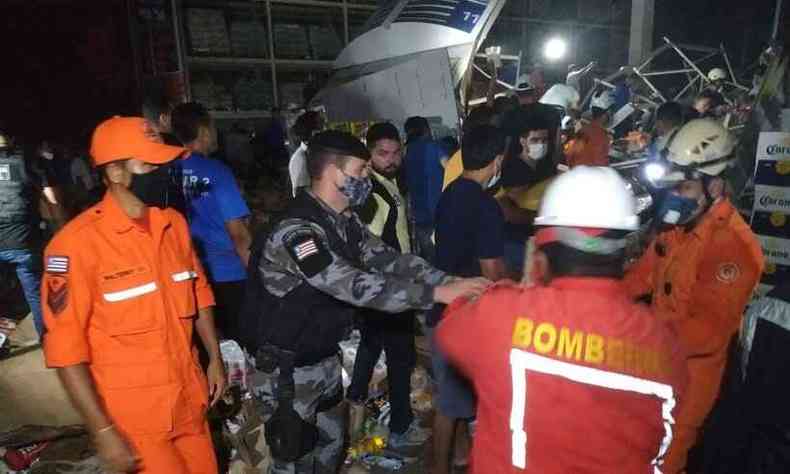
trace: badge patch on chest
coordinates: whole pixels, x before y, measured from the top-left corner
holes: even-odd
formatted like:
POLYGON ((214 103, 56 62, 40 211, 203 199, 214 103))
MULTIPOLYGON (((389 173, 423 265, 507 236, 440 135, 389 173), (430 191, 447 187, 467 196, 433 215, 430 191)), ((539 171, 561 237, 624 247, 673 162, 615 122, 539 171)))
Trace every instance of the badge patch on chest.
POLYGON ((0 181, 10 181, 11 179, 11 172, 10 165, 8 164, 0 164, 0 181))
POLYGON ((719 266, 716 275, 717 280, 723 283, 732 283, 736 281, 740 276, 741 272, 740 268, 737 264, 732 262, 724 263, 719 266))

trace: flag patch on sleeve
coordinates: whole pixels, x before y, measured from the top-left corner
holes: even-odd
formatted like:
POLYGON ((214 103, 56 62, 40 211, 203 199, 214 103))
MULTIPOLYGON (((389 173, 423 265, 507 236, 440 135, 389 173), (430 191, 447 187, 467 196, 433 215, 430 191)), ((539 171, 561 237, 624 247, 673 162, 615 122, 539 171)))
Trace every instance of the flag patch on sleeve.
POLYGON ((317 254, 319 251, 314 239, 311 239, 306 241, 295 246, 293 250, 296 258, 300 262, 313 255, 317 254))
POLYGON ((48 256, 46 262, 46 266, 45 271, 51 273, 68 273, 69 267, 69 256, 48 256))
POLYGON ((311 278, 327 268, 332 263, 333 259, 331 253, 325 248, 324 244, 316 234, 311 231, 307 233, 300 231, 301 232, 288 234, 283 237, 283 243, 291 257, 305 277, 311 278))

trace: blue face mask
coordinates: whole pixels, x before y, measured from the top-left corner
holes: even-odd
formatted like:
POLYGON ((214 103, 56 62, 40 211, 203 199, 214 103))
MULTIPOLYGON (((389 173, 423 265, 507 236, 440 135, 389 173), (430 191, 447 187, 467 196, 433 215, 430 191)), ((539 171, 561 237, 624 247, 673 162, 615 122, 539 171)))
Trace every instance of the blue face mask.
POLYGON ((673 225, 683 225, 689 222, 697 216, 699 212, 699 204, 697 200, 680 196, 673 193, 667 193, 661 203, 657 211, 657 216, 663 223, 673 225))
POLYGON ((359 178, 342 173, 345 175, 345 181, 343 186, 338 189, 349 201, 349 207, 358 207, 365 203, 372 190, 372 182, 369 177, 363 178, 359 178))

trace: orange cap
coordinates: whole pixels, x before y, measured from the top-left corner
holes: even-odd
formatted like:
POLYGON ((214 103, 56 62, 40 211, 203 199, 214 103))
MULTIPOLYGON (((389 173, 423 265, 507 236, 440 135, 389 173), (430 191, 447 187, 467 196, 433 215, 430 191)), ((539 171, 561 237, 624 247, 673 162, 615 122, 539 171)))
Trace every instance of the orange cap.
POLYGON ((147 130, 148 126, 145 119, 138 117, 124 117, 116 116, 99 124, 93 133, 90 153, 96 166, 103 165, 115 161, 133 158, 152 164, 159 165, 169 162, 185 152, 184 148, 166 145, 160 142, 155 141, 147 130))

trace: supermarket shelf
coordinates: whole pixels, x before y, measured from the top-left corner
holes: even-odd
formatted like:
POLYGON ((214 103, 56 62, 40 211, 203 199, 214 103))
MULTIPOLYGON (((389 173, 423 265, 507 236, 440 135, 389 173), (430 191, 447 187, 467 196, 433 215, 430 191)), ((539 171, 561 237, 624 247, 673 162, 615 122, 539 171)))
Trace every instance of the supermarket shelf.
MULTIPOLYGON (((268 0, 273 4, 279 4, 298 5, 309 6, 332 7, 344 7, 344 2, 337 2, 317 0, 268 0)), ((350 9, 365 10, 375 11, 378 7, 376 5, 360 4, 345 2, 345 6, 350 9)), ((261 3, 264 3, 260 0, 257 0, 261 3)))
POLYGON ((243 65, 271 65, 271 60, 267 58, 255 58, 233 57, 214 57, 192 56, 185 57, 190 64, 205 65, 236 66, 243 65))
POLYGON ((330 60, 298 60, 280 59, 276 59, 275 64, 279 67, 283 67, 287 68, 291 67, 295 68, 314 69, 324 68, 327 69, 331 68, 334 62, 330 60))
POLYGON ((257 5, 257 2, 249 1, 238 1, 216 0, 189 0, 183 3, 189 8, 228 8, 243 9, 245 8, 250 9, 257 5))
MULTIPOLYGON (((254 71, 256 80, 265 81, 271 85, 271 97, 274 104, 286 101, 291 102, 290 97, 297 93, 301 98, 301 87, 313 81, 319 81, 332 70, 334 49, 339 53, 350 38, 349 28, 359 31, 369 15, 377 10, 377 0, 173 0, 178 7, 182 51, 181 58, 187 72, 193 77, 221 84, 223 93, 232 93, 234 105, 240 102, 233 82, 250 75, 254 71), (264 42, 247 45, 236 49, 232 27, 235 21, 246 21, 243 10, 248 12, 250 19, 260 23, 264 42), (200 23, 200 14, 194 19, 195 31, 190 30, 188 10, 193 8, 218 9, 230 23, 226 29, 219 28, 215 22, 200 23), (234 50, 251 56, 264 53, 262 46, 265 42, 266 56, 252 57, 238 57, 224 54, 227 48, 231 55, 234 50), (323 30, 333 30, 338 44, 334 45, 322 40, 328 32, 323 30), (288 34, 291 30, 281 27, 293 25, 300 27, 292 40, 288 34), (190 54, 190 48, 197 46, 205 49, 195 49, 196 54, 190 54), (304 59, 312 52, 318 59, 304 59), (193 33, 200 41, 194 41, 193 33), (230 41, 230 49, 225 47, 230 41)), ((218 119, 252 119, 269 117, 268 111, 252 111, 234 112, 219 110, 211 114, 218 119)), ((220 101, 215 107, 227 107, 227 101, 220 101)), ((192 96, 192 79, 187 89, 188 96, 192 96)), ((200 13, 207 17, 217 14, 200 13)), ((249 106, 262 107, 251 102, 249 106)))
MULTIPOLYGON (((267 0, 238 1, 212 0, 188 0, 184 3, 189 7, 206 8, 223 8, 227 7, 236 8, 249 8, 255 6, 263 6, 267 0)), ((344 2, 338 1, 316 0, 269 0, 273 4, 282 4, 306 6, 331 7, 343 8, 344 2)), ((375 11, 378 6, 369 4, 345 2, 345 6, 350 9, 375 11)))
MULTIPOLYGON (((265 58, 220 57, 187 56, 187 60, 190 64, 203 65, 231 66, 248 65, 258 65, 271 66, 273 60, 265 58)), ((331 68, 334 62, 330 60, 310 60, 288 59, 277 59, 273 62, 278 66, 301 68, 331 68)))
POLYGON ((266 110, 235 111, 225 111, 215 110, 209 112, 214 119, 232 119, 234 120, 247 119, 269 118, 271 115, 270 111, 266 110))

